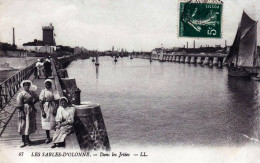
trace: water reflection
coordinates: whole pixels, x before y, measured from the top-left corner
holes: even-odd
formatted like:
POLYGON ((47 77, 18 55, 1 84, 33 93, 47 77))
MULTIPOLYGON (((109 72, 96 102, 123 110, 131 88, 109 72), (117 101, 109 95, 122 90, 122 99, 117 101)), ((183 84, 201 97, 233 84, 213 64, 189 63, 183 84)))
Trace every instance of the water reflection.
POLYGON ((257 84, 256 82, 249 79, 243 79, 239 78, 229 77, 227 81, 228 81, 228 84, 227 84, 230 95, 228 100, 231 100, 230 105, 227 110, 227 118, 229 121, 228 123, 231 134, 231 138, 234 143, 251 141, 250 140, 249 138, 258 138, 259 136, 259 131, 258 133, 259 125, 258 96, 258 89, 257 84))
POLYGON ((95 66, 96 68, 96 78, 98 82, 98 76, 99 70, 99 66, 95 66))

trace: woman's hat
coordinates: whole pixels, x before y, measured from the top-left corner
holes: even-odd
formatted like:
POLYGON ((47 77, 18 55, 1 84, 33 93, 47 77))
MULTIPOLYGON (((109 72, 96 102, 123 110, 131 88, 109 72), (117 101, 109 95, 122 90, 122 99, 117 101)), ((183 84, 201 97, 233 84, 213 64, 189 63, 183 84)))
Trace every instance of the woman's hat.
POLYGON ((45 85, 47 82, 51 82, 49 83, 53 84, 53 80, 49 79, 46 79, 44 82, 45 85))
POLYGON ((33 91, 37 90, 37 86, 35 84, 34 86, 31 80, 23 80, 20 85, 21 87, 25 87, 23 86, 25 83, 29 83, 30 85, 30 90, 33 91))
POLYGON ((61 97, 59 101, 64 100, 68 103, 68 99, 67 98, 63 96, 64 97, 61 97))

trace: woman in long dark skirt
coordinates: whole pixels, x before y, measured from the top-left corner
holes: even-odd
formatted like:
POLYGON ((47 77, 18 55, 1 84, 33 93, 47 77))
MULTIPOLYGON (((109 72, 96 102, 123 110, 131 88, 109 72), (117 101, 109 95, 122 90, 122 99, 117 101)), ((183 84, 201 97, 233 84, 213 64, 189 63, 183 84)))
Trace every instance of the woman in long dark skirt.
POLYGON ((49 59, 48 58, 45 60, 44 67, 44 72, 46 79, 51 76, 52 76, 52 72, 51 63, 49 59))

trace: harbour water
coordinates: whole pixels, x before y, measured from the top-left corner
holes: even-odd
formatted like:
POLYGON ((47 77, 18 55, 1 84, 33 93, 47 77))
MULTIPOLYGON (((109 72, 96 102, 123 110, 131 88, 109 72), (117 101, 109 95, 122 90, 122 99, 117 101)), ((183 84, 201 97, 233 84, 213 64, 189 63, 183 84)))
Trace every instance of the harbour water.
POLYGON ((75 78, 78 86, 81 90, 81 95, 82 101, 89 101, 101 104, 101 106, 111 146, 122 147, 132 145, 139 145, 143 146, 154 145, 163 145, 167 146, 184 145, 199 145, 216 146, 229 145, 233 146, 254 143, 259 139, 260 130, 259 95, 260 83, 250 80, 244 80, 236 78, 229 78, 225 67, 221 69, 198 65, 169 62, 161 63, 157 61, 149 62, 149 60, 139 59, 119 58, 116 64, 111 57, 99 57, 100 66, 96 66, 91 60, 78 60, 71 63, 67 69, 70 78, 75 78))
POLYGON ((13 70, 15 71, 0 71, 0 83, 4 81, 10 77, 14 75, 19 71, 17 70, 13 70))

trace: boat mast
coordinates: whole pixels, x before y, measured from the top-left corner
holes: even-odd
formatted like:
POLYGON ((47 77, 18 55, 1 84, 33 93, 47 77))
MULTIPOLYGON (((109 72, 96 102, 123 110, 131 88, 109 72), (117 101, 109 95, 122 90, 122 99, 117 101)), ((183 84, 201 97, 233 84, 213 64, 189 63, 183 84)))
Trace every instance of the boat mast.
MULTIPOLYGON (((256 38, 255 46, 255 50, 253 63, 253 67, 258 67, 260 66, 256 66, 256 61, 258 56, 259 57, 257 53, 257 40, 256 38)), ((250 28, 250 30, 255 26, 257 25, 258 21, 256 21, 254 25, 250 28)), ((256 37, 257 35, 257 29, 256 31, 256 37)), ((257 27, 256 26, 256 28, 257 28, 257 27)))
POLYGON ((236 62, 235 67, 237 67, 238 61, 238 57, 239 51, 238 53, 239 49, 239 45, 238 47, 236 57, 236 62))

